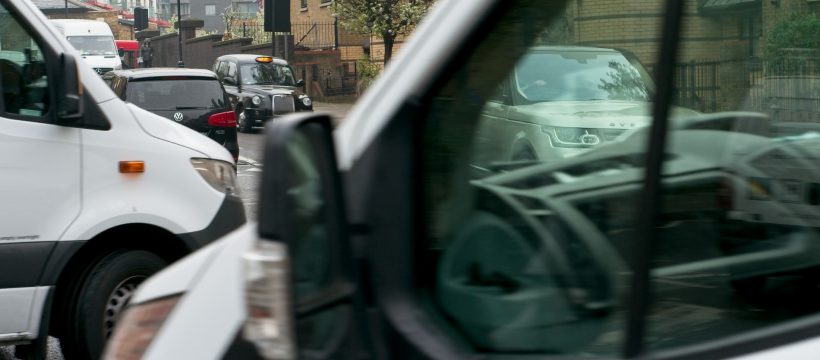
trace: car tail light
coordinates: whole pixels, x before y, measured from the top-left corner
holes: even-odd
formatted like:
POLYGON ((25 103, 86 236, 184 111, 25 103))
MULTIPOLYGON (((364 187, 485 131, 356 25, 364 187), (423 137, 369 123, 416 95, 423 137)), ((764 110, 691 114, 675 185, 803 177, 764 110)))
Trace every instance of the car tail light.
POLYGON ((247 312, 247 317, 244 327, 244 338, 254 344, 262 356, 267 359, 287 360, 296 359, 295 341, 291 321, 290 295, 289 290, 291 282, 287 249, 284 244, 268 241, 258 241, 255 248, 244 255, 243 260, 245 267, 245 296, 247 312))
POLYGON ((227 112, 223 112, 214 114, 209 116, 208 121, 208 126, 225 127, 236 127, 236 114, 231 111, 227 112))

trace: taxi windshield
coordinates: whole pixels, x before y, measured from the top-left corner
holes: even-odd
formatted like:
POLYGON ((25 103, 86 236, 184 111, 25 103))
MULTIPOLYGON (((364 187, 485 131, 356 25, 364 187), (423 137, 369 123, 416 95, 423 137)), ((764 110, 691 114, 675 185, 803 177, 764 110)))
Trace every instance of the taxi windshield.
POLYGON ((289 66, 270 63, 253 63, 241 65, 240 69, 241 83, 244 85, 272 85, 295 86, 295 82, 292 69, 289 66))

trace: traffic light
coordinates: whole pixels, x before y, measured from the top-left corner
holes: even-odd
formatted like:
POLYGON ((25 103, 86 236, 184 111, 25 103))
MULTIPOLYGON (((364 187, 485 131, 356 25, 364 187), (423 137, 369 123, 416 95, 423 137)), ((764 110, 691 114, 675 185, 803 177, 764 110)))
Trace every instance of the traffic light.
POLYGON ((264 0, 264 31, 269 32, 291 32, 290 11, 290 0, 264 0))
POLYGON ((137 32, 148 28, 148 8, 136 7, 134 9, 134 28, 137 32))

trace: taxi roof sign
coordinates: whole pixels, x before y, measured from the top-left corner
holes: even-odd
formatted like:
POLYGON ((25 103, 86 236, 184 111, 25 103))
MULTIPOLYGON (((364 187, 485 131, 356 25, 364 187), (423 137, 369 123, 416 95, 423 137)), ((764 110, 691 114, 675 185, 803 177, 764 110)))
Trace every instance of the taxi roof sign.
POLYGON ((273 61, 273 57, 269 56, 260 56, 255 58, 256 62, 263 63, 270 63, 273 61))

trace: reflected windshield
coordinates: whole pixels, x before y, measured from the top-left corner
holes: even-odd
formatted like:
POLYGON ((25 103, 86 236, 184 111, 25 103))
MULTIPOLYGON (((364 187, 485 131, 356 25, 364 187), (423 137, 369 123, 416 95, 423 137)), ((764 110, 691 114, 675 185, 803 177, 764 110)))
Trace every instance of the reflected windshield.
POLYGON ((612 52, 570 51, 562 51, 561 53, 535 52, 525 55, 515 68, 515 77, 518 93, 530 102, 557 101, 620 100, 637 101, 649 101, 653 90, 651 80, 643 67, 637 62, 631 62, 621 54, 612 52))
POLYGON ((201 109, 214 109, 226 107, 223 89, 215 79, 193 79, 161 78, 157 79, 134 81, 130 82, 127 87, 127 101, 149 111, 166 110, 201 109))
POLYGON ((288 66, 269 63, 242 64, 240 69, 241 81, 242 85, 272 85, 295 86, 295 82, 292 69, 288 66))
POLYGON ((82 55, 117 55, 117 51, 115 45, 114 40, 112 36, 68 36, 67 39, 76 49, 80 51, 82 55))

